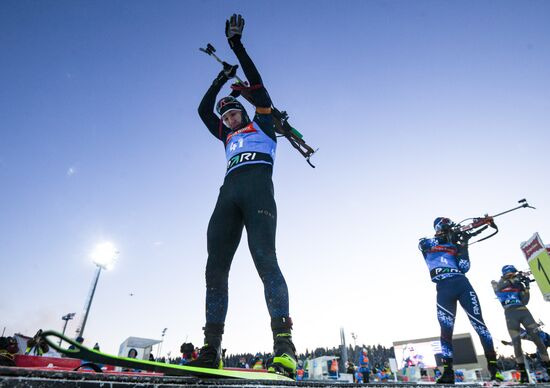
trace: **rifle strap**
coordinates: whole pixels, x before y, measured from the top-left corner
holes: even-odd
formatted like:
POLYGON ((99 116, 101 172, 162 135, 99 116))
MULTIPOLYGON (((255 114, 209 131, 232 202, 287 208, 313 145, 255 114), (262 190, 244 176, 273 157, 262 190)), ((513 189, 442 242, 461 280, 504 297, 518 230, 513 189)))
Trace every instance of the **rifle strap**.
MULTIPOLYGON (((471 244, 470 245, 486 240, 492 237, 498 233, 499 231, 497 226, 493 221, 492 223, 488 225, 491 226, 491 227, 496 230, 491 234, 485 237, 478 240, 471 244)), ((479 231, 485 230, 487 227, 487 225, 479 231)), ((477 232, 476 234, 478 234, 477 232)))
POLYGON ((264 86, 262 84, 248 85, 240 83, 235 83, 231 85, 231 89, 234 90, 243 92, 244 91, 246 92, 258 89, 264 86))
POLYGON ((488 228, 488 225, 484 225, 484 226, 472 232, 468 232, 470 236, 471 237, 475 236, 479 234, 488 228))

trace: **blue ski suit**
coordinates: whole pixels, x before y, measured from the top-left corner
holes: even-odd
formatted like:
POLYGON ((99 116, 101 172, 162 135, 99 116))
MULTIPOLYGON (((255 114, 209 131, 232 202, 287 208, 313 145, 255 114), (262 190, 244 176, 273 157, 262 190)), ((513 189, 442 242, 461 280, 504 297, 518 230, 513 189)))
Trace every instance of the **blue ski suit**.
POLYGON ((429 269, 432 281, 436 283, 437 297, 437 316, 441 330, 440 342, 443 358, 453 359, 453 351, 452 338, 458 301, 466 313, 473 327, 479 336, 486 356, 495 357, 495 352, 492 337, 484 322, 478 297, 465 274, 470 268, 470 262, 467 248, 448 242, 445 237, 436 236, 432 238, 424 238, 420 240, 419 248, 429 269))

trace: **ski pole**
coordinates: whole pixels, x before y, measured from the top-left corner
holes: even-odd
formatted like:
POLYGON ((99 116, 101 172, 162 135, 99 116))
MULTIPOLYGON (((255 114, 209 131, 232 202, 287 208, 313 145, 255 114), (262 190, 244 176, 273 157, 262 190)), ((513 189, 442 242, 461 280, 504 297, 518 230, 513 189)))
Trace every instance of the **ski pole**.
MULTIPOLYGON (((225 68, 226 62, 222 61, 215 53, 216 49, 209 43, 208 43, 206 48, 199 48, 199 50, 207 54, 212 57, 218 62, 225 68)), ((235 74, 235 79, 240 83, 244 85, 247 85, 236 75, 235 74)))

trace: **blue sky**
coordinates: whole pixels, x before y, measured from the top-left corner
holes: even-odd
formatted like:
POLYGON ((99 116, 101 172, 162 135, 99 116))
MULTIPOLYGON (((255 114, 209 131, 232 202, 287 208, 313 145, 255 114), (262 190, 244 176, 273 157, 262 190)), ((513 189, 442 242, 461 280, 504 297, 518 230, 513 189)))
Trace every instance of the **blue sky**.
MULTIPOLYGON (((280 141, 274 174, 278 213, 277 251, 289 287, 297 350, 338 344, 340 326, 358 335, 358 343, 391 345, 394 340, 435 336, 439 331, 435 315, 435 290, 417 246, 418 238, 431 234, 432 219, 443 214, 456 220, 505 210, 525 196, 538 210, 522 210, 499 219, 500 234, 471 248, 472 268, 468 275, 479 295, 487 324, 497 340, 508 338, 501 309, 489 285, 505 263, 527 268, 518 245, 536 232, 550 245, 548 194, 548 145, 550 141, 550 3, 543 1, 279 1, 4 1, 0 3, 0 259, 5 276, 0 285, 0 328, 31 334, 39 328, 62 329, 61 315, 76 311, 77 319, 69 324, 67 332, 74 333, 95 269, 88 256, 97 242, 112 240, 121 252, 114 270, 102 273, 86 329, 87 343, 99 342, 104 350, 114 352, 128 336, 159 338, 163 327, 168 328, 163 349, 175 353, 185 337, 199 345, 204 317, 204 269, 206 258, 206 227, 224 175, 224 151, 201 123, 195 109, 220 66, 197 49, 210 41, 227 62, 236 61, 224 38, 224 20, 236 11, 246 18, 243 43, 254 60, 277 107, 289 111, 292 122, 312 146, 320 147, 313 170, 285 140, 280 141)), ((269 317, 244 235, 230 274, 230 303, 224 344, 230 352, 270 350, 269 317)), ((546 304, 535 287, 530 307, 535 317, 550 322, 546 304)), ((459 311, 456 332, 473 332, 463 313, 459 311)))

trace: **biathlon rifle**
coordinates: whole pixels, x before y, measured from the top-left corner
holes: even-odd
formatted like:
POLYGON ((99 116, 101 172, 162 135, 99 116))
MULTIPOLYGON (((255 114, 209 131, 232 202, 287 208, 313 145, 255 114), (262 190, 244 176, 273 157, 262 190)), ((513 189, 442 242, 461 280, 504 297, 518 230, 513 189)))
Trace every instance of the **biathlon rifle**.
MULTIPOLYGON (((310 159, 317 150, 315 150, 307 144, 303 138, 303 135, 288 123, 289 116, 286 111, 281 111, 272 105, 271 111, 274 121, 276 132, 282 136, 286 137, 293 147, 299 151, 305 158, 307 162, 311 167, 315 168, 310 159)), ((254 85, 250 86, 248 82, 244 81, 235 75, 237 82, 231 85, 232 90, 231 95, 234 97, 243 96, 250 104, 255 105, 252 96, 252 91, 258 86, 254 85)), ((212 57, 224 67, 224 69, 234 67, 221 60, 215 53, 216 50, 209 42, 205 48, 200 48, 200 50, 212 57)))
POLYGON ((523 208, 529 208, 534 209, 536 208, 529 205, 526 199, 522 199, 517 202, 521 204, 520 205, 491 216, 487 214, 482 217, 476 218, 467 218, 458 223, 453 225, 449 230, 450 240, 454 243, 462 245, 472 245, 487 239, 496 235, 499 231, 494 219, 507 213, 523 208), (473 242, 469 243, 469 240, 473 237, 478 235, 490 227, 494 229, 491 234, 473 242), (471 221, 465 225, 464 223, 468 221, 471 221))
POLYGON ((518 271, 515 275, 516 278, 522 283, 523 283, 526 288, 530 288, 530 283, 535 282, 535 279, 531 278, 532 273, 530 269, 526 271, 518 271))

